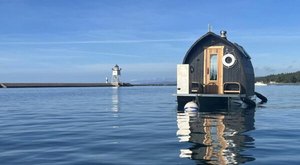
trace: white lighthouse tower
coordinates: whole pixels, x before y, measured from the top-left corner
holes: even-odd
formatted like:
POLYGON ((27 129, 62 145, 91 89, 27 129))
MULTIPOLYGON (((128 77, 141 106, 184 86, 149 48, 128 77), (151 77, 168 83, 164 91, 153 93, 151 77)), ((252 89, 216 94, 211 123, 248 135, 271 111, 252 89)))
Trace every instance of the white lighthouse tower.
POLYGON ((119 86, 120 85, 120 81, 119 77, 121 76, 121 68, 116 64, 112 69, 112 83, 111 81, 112 85, 119 86))

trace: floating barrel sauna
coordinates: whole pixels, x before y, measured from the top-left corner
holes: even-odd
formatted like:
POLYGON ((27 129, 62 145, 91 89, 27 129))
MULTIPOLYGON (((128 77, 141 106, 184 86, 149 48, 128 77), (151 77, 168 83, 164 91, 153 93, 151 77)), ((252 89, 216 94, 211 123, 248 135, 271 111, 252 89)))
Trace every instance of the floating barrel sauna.
MULTIPOLYGON (((208 32, 196 41, 189 49, 184 57, 182 64, 177 64, 177 93, 178 109, 183 110, 185 105, 190 102, 196 102, 200 108, 224 107, 224 105, 229 106, 243 106, 252 107, 256 105, 256 95, 254 83, 255 83, 254 70, 251 62, 251 58, 242 46, 239 45, 228 40, 226 35, 226 31, 221 31, 219 36, 212 32, 208 32)), ((259 94, 258 98, 263 99, 262 102, 268 101, 265 97, 259 94)))

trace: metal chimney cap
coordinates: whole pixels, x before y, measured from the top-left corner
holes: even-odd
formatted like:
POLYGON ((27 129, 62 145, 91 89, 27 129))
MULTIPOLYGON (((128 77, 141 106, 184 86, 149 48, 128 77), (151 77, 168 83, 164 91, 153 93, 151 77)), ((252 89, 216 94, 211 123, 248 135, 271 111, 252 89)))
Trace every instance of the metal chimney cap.
POLYGON ((227 35, 227 31, 223 30, 220 31, 220 36, 223 38, 227 38, 226 33, 227 35))

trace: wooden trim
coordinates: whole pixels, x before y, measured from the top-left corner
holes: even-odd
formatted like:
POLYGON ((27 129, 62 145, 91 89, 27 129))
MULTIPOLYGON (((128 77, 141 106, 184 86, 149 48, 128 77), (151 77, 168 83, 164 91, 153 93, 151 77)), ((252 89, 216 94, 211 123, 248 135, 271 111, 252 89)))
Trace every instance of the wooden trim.
POLYGON ((207 48, 205 48, 204 51, 204 55, 203 68, 203 83, 205 86, 206 82, 206 63, 207 59, 206 61, 207 52, 207 48))
POLYGON ((223 64, 222 60, 224 53, 224 46, 221 46, 220 48, 221 52, 219 52, 218 56, 219 60, 218 58, 218 63, 219 67, 218 65, 219 74, 218 78, 220 78, 218 81, 219 86, 220 85, 218 93, 221 94, 223 94, 223 84, 224 80, 223 71, 223 64))
POLYGON ((210 46, 208 47, 204 47, 204 49, 208 49, 206 48, 213 49, 223 49, 225 47, 223 46, 210 46))
MULTIPOLYGON (((218 94, 222 94, 224 93, 223 89, 223 65, 222 60, 224 53, 224 46, 211 46, 209 47, 204 47, 204 57, 203 74, 203 84, 206 85, 212 82, 215 83, 218 87, 218 94), (209 54, 217 54, 218 68, 218 73, 217 80, 209 80, 209 74, 207 74, 207 68, 210 67, 208 63, 209 63, 209 58, 207 57, 211 55, 209 54), (211 50, 215 52, 216 53, 209 53, 209 50, 211 50)), ((206 92, 205 90, 204 92, 206 92)))
POLYGON ((224 93, 232 93, 239 94, 241 92, 239 91, 228 90, 224 90, 224 93))

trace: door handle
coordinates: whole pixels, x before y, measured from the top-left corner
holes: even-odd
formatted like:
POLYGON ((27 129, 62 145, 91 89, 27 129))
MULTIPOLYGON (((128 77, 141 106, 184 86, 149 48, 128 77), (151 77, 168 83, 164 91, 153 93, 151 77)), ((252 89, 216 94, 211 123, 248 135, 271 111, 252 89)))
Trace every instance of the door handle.
POLYGON ((209 68, 207 68, 206 73, 207 74, 209 74, 209 68))

